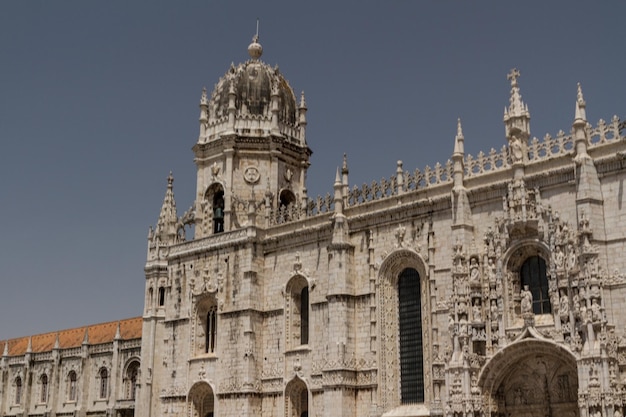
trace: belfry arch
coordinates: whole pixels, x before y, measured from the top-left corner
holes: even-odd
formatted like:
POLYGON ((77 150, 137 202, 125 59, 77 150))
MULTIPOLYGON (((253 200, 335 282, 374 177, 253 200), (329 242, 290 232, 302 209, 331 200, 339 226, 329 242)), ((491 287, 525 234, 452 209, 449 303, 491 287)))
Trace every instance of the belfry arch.
MULTIPOLYGON (((580 415, 577 401, 578 385, 578 375, 576 359, 569 350, 555 343, 529 337, 515 342, 497 353, 484 367, 480 374, 478 383, 482 391, 485 415, 493 417, 536 417, 553 416, 576 417, 580 415)), ((530 336, 531 332, 528 328, 525 332, 530 336)))

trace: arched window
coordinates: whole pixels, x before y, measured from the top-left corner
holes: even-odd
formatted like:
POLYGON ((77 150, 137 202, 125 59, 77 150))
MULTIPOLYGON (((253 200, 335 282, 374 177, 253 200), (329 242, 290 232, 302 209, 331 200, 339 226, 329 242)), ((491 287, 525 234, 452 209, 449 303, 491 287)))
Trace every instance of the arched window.
POLYGON ((223 189, 215 192, 213 196, 213 233, 219 233, 224 232, 224 194, 223 189))
POLYGON ((70 371, 70 372, 68 376, 68 400, 71 401, 76 401, 77 395, 77 375, 75 371, 70 371))
POLYGON ((107 398, 108 394, 108 372, 106 368, 101 368, 99 373, 100 381, 100 386, 99 395, 101 399, 107 398))
POLYGON ((22 400, 22 381, 21 377, 18 376, 15 380, 15 404, 20 404, 22 400))
POLYGON ((422 339, 421 300, 421 288, 419 272, 412 268, 407 268, 400 273, 398 281, 398 301, 400 364, 401 392, 401 401, 404 404, 424 402, 423 352, 422 339))
POLYGON ((308 281, 303 277, 298 275, 292 278, 289 282, 287 286, 286 324, 287 348, 295 348, 301 345, 305 345, 309 343, 309 309, 310 305, 309 300, 309 292, 308 281))
POLYGON ((280 192, 279 204, 281 208, 285 208, 295 203, 296 199, 294 193, 289 190, 284 190, 280 192))
POLYGON ((48 398, 48 378, 46 374, 43 374, 40 379, 41 386, 40 397, 40 402, 42 403, 46 403, 48 398))
POLYGON ((546 263, 543 258, 536 256, 531 256, 525 260, 520 269, 521 289, 527 286, 532 295, 532 310, 534 314, 546 314, 551 313, 551 308, 549 296, 547 275, 546 270, 546 263))
POLYGON ((163 287, 159 287, 158 292, 158 305, 160 306, 164 306, 165 300, 165 288, 163 287))
POLYGON ((302 345, 309 344, 309 291, 308 287, 304 287, 300 294, 300 341, 302 345))
POLYGON ((216 344, 217 328, 217 309, 215 305, 212 305, 209 309, 207 313, 206 320, 206 327, 205 338, 206 336, 205 345, 205 353, 214 353, 216 344))
POLYGON ((153 307, 153 306, 154 298, 153 300, 154 294, 154 290, 151 286, 149 289, 148 296, 148 307, 153 307))
POLYGON ((139 366, 140 366, 138 361, 133 361, 128 365, 126 373, 125 384, 125 399, 135 400, 136 396, 137 380, 139 372, 139 366))

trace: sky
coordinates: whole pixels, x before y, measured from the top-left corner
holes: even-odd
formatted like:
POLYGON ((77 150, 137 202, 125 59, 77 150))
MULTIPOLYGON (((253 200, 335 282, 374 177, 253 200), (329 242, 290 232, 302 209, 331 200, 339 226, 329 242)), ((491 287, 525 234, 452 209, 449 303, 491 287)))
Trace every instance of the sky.
POLYGON ((394 175, 398 159, 409 172, 451 158, 458 117, 462 120, 466 153, 474 154, 504 145, 503 109, 508 103, 510 85, 506 77, 511 68, 519 68, 521 94, 531 113, 531 133, 538 138, 572 128, 577 82, 581 83, 587 104, 587 119, 595 125, 600 118, 626 117, 625 73, 626 2, 552 1, 345 1, 341 2, 221 1, 21 1, 0 1, 0 270, 0 340, 142 315, 148 227, 156 223, 166 188, 168 172, 172 171, 179 216, 194 202, 195 168, 191 149, 198 137, 199 100, 204 86, 210 91, 230 65, 248 60, 247 49, 259 20, 264 62, 278 66, 298 96, 304 90, 307 103, 307 141, 313 152, 307 185, 310 198, 331 192, 336 168, 347 153, 351 187, 394 175))

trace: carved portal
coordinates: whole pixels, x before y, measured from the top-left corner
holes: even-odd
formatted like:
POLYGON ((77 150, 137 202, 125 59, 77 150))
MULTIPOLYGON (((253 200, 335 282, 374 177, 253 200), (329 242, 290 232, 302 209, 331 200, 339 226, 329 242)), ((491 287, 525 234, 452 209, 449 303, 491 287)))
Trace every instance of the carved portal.
POLYGON ((482 372, 480 382, 490 415, 496 417, 510 417, 579 416, 577 397, 578 385, 577 368, 575 360, 571 353, 562 348, 551 343, 532 339, 525 339, 508 346, 503 352, 492 359, 482 372))

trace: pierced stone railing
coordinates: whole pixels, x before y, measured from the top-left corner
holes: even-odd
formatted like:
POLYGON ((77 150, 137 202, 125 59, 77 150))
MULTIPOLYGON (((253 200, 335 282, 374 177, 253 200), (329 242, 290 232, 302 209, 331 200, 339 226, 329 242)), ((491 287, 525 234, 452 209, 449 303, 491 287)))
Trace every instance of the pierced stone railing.
POLYGON ((465 177, 467 178, 479 176, 488 173, 506 169, 510 166, 510 160, 508 147, 506 145, 501 148, 500 152, 497 152, 493 147, 487 155, 481 151, 476 157, 469 155, 465 158, 465 177))
POLYGON ((277 209, 270 210, 269 217, 269 225, 275 225, 282 224, 310 217, 332 212, 334 208, 333 199, 329 193, 324 197, 319 196, 315 199, 309 199, 306 206, 294 203, 287 206, 281 206, 277 209))
MULTIPOLYGON (((602 119, 600 119, 597 126, 593 128, 589 125, 587 126, 588 130, 588 135, 590 139, 589 147, 591 148, 599 146, 607 143, 626 139, 626 137, 621 135, 620 126, 620 120, 615 114, 612 118, 610 123, 608 124, 602 119)), ((624 126, 624 121, 621 125, 624 126)), ((622 126, 622 129, 626 129, 622 126)))
MULTIPOLYGON (((574 152, 574 142, 572 134, 567 135, 560 130, 554 138, 547 133, 541 141, 535 137, 529 141, 527 148, 527 164, 532 164, 568 154, 574 152)), ((464 162, 465 167, 464 178, 473 178, 510 168, 512 161, 509 147, 505 145, 498 151, 492 148, 488 153, 480 152, 475 156, 467 155, 464 162)), ((452 182, 453 178, 453 164, 449 159, 444 166, 438 163, 432 168, 427 165, 423 172, 417 169, 412 173, 408 172, 402 173, 402 192, 414 191, 452 182)), ((399 194, 398 175, 394 175, 388 179, 384 179, 360 186, 355 185, 349 190, 347 198, 347 206, 351 207, 373 201, 380 200, 399 194)), ((301 206, 292 206, 272 211, 270 221, 271 225, 289 222, 330 212, 334 207, 333 198, 328 194, 324 197, 319 197, 310 200, 304 211, 301 206)), ((588 148, 593 148, 625 138, 620 131, 620 119, 615 115, 608 124, 602 118, 595 128, 587 125, 587 132, 589 139, 588 148)), ((623 125, 622 130, 626 129, 623 125)))

